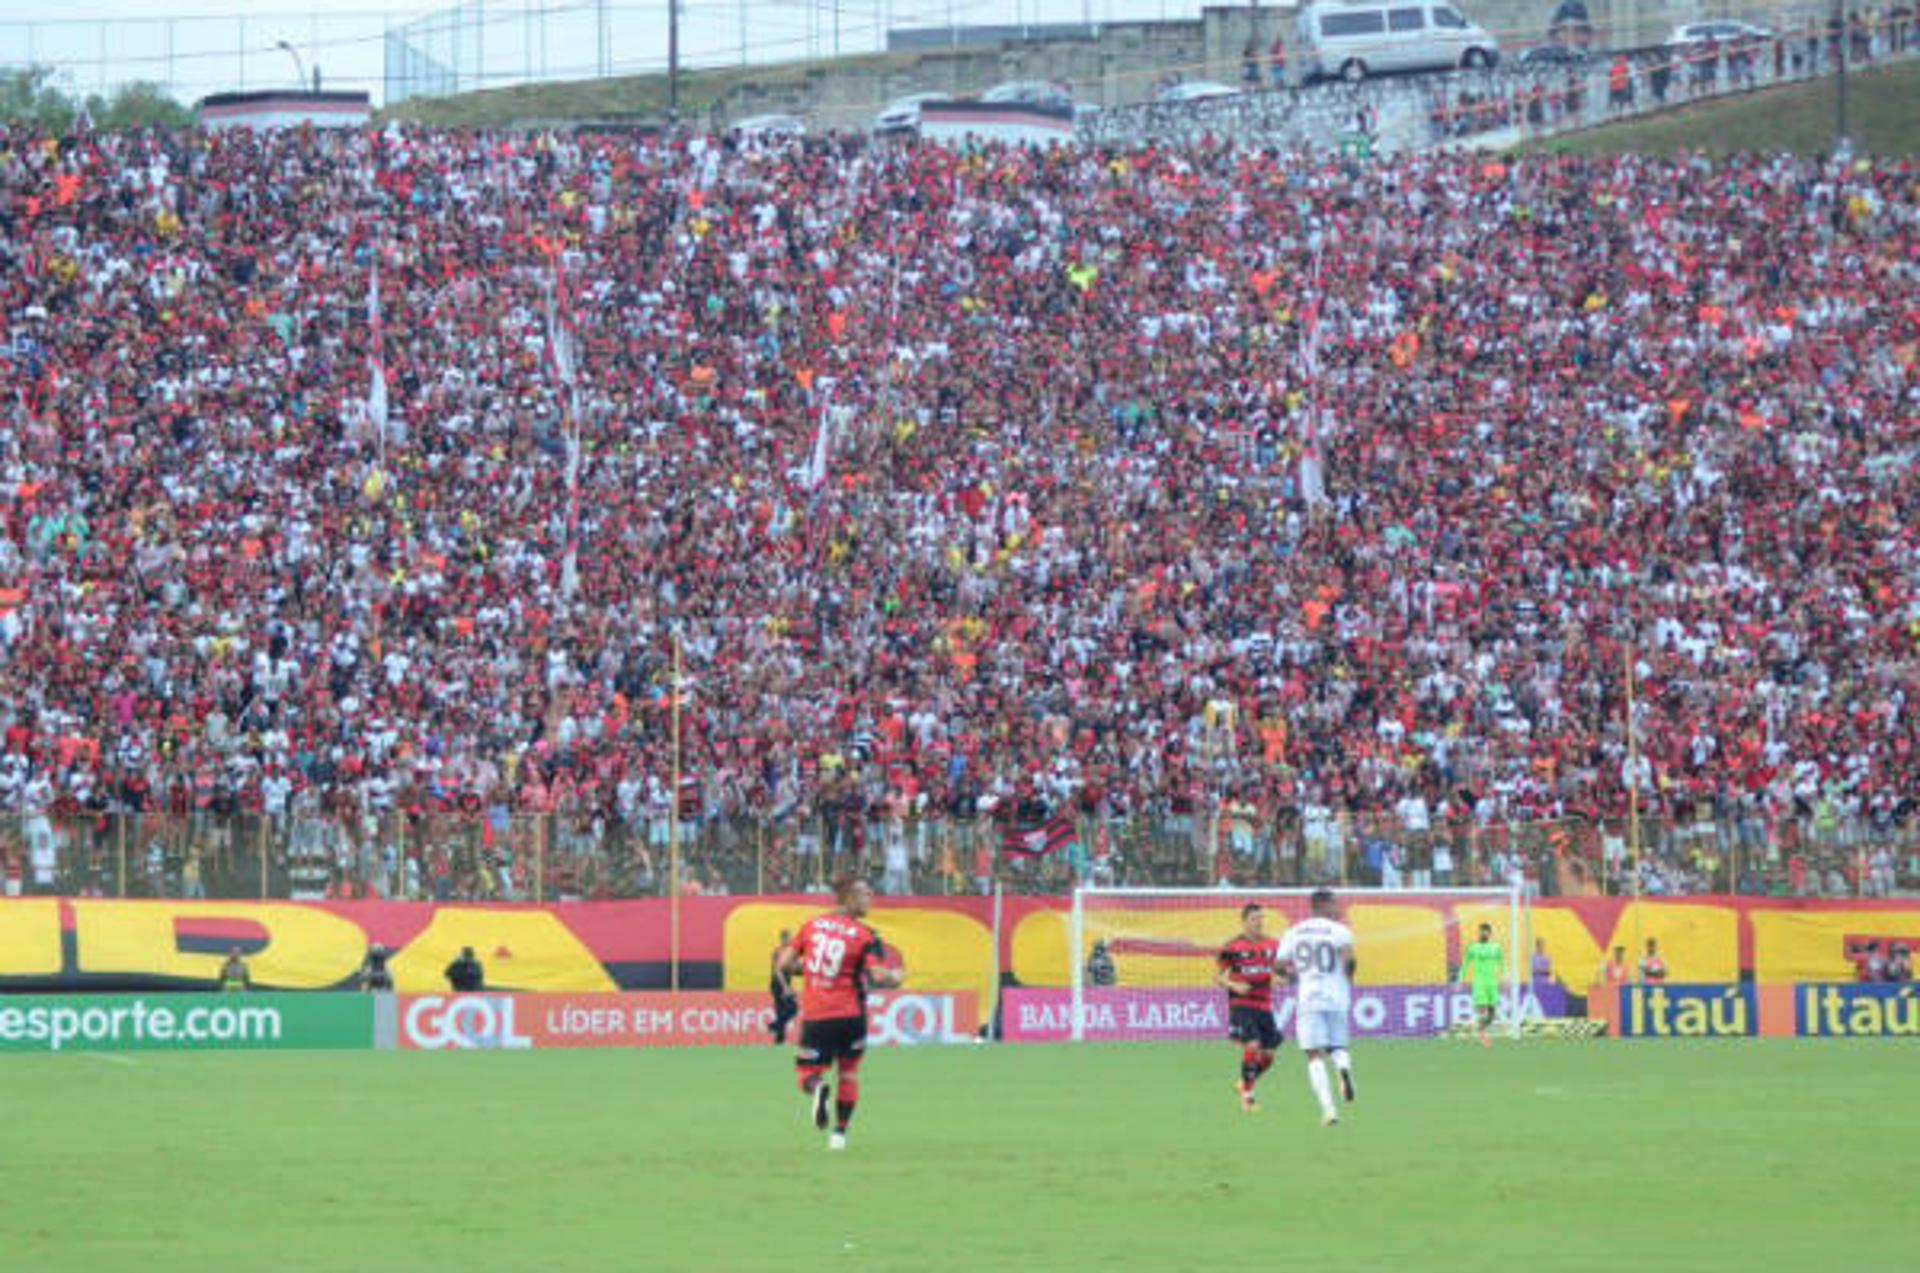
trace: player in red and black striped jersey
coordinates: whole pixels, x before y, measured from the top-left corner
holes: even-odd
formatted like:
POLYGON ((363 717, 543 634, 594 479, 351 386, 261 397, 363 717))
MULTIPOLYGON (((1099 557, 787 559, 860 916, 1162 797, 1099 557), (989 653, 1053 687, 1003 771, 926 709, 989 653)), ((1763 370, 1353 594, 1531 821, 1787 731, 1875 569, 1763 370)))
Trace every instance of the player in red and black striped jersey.
POLYGON ((1217 958, 1216 982, 1229 993, 1230 1037, 1243 1049, 1237 1090, 1244 1110, 1251 1112, 1259 1108, 1254 1091, 1258 1078, 1273 1064, 1274 1054, 1282 1040, 1272 1012, 1272 984, 1280 947, 1279 940, 1264 935, 1264 912, 1258 903, 1248 903, 1242 910, 1243 930, 1223 946, 1217 958))
POLYGON ((781 976, 804 974, 801 1002, 801 1036, 795 1059, 800 1088, 809 1101, 815 1127, 826 1130, 830 1101, 834 1112, 828 1148, 843 1149, 858 1097, 858 1073, 866 1045, 866 991, 898 987, 904 980, 904 969, 893 962, 879 935, 863 921, 871 905, 872 890, 865 880, 841 877, 834 884, 839 910, 806 921, 783 950, 775 968, 781 976), (836 1070, 835 1083, 827 1083, 828 1070, 836 1070))

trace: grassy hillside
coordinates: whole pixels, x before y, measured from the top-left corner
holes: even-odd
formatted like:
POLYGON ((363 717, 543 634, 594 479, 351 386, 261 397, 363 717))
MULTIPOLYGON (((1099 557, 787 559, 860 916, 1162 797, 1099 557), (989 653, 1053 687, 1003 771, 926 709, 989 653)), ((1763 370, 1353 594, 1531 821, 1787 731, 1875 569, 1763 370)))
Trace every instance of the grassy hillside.
MULTIPOLYGON (((384 112, 385 117, 455 128, 492 128, 567 120, 657 122, 665 120, 669 87, 664 73, 555 83, 533 83, 439 98, 412 98, 384 112)), ((921 59, 919 53, 895 53, 843 58, 839 60, 685 71, 680 78, 680 113, 683 119, 701 120, 709 106, 746 82, 769 87, 804 82, 808 77, 851 69, 903 70, 921 59)))
MULTIPOLYGON (((1626 122, 1544 141, 1528 148, 1548 153, 1610 154, 1704 149, 1712 152, 1755 151, 1822 152, 1835 145, 1836 85, 1832 77, 1684 108, 1653 118, 1626 122)), ((1920 155, 1920 63, 1906 63, 1849 74, 1847 88, 1848 128, 1857 150, 1869 154, 1895 156, 1920 155)))

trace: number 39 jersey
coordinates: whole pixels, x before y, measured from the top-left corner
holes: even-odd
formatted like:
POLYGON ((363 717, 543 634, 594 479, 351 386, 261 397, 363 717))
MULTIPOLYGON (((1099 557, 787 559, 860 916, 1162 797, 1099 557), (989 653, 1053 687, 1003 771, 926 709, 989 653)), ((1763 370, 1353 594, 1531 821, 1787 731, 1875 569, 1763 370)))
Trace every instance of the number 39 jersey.
POLYGON ((791 941, 791 948, 801 956, 804 984, 801 994, 802 1017, 807 1021, 865 1017, 866 967, 884 958, 886 951, 878 934, 863 922, 844 915, 828 914, 806 921, 791 941))
POLYGON ((1295 969, 1298 1003, 1302 1009, 1346 1010, 1350 1005, 1352 988, 1347 966, 1354 942, 1352 931, 1345 924, 1315 916, 1294 925, 1287 931, 1281 943, 1280 960, 1295 969))

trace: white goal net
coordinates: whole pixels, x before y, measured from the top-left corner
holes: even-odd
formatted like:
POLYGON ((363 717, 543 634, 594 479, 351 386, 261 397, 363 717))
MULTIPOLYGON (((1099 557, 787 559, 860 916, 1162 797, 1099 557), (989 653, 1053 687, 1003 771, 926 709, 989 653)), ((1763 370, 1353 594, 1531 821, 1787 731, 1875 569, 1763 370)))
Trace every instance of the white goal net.
MULTIPOLYGON (((1215 983, 1219 951, 1241 931, 1243 906, 1255 901, 1264 909, 1266 936, 1283 940, 1287 927, 1308 915, 1312 890, 1140 889, 1086 888, 1076 891, 1070 925, 1071 989, 1070 1035, 1075 1040, 1224 1039, 1228 1028, 1227 994, 1215 983)), ((1431 1037, 1467 1029, 1474 1020, 1472 996, 1460 981, 1461 954, 1485 923, 1505 956, 1498 1011, 1499 1032, 1517 1035, 1525 1019, 1565 1014, 1550 988, 1530 986, 1528 912, 1519 889, 1358 890, 1336 891, 1339 918, 1353 930, 1356 960, 1350 1027, 1354 1038, 1431 1037)), ((1275 1016, 1285 1036, 1293 1037, 1293 992, 1276 979, 1273 998, 1275 1016)))

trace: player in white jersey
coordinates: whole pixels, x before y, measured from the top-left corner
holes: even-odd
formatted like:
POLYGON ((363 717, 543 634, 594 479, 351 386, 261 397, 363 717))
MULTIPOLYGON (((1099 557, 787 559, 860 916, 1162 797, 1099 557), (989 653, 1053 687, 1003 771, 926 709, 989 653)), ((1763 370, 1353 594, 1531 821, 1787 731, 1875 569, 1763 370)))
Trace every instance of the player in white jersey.
POLYGON ((1353 931, 1338 920, 1338 908, 1332 891, 1320 889, 1310 897, 1311 916, 1287 931, 1279 952, 1280 968, 1296 988, 1296 1040, 1307 1056, 1308 1079, 1328 1125, 1339 1122, 1325 1062, 1330 1057, 1338 1069, 1345 1099, 1351 1103, 1356 1095, 1347 1047, 1353 976, 1356 966, 1353 931))

